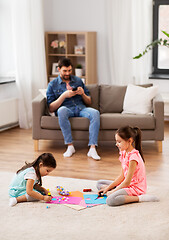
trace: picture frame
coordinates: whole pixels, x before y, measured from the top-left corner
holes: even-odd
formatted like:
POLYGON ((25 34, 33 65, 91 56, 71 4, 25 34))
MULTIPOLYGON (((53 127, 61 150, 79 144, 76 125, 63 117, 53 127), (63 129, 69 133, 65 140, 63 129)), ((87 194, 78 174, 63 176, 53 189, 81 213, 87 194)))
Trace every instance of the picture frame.
POLYGON ((74 53, 78 55, 80 55, 84 54, 84 47, 82 46, 77 45, 79 46, 74 46, 74 53))
POLYGON ((52 75, 58 75, 59 74, 58 67, 58 63, 53 63, 52 66, 52 75))

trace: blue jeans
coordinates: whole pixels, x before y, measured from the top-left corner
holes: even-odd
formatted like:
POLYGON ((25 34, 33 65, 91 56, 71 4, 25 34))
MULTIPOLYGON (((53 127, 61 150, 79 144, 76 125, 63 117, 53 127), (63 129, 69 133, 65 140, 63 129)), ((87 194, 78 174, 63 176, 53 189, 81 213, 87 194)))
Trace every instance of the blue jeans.
POLYGON ((100 115, 99 111, 93 108, 87 107, 81 110, 75 109, 70 109, 64 106, 61 106, 57 111, 57 113, 59 121, 60 128, 61 128, 64 139, 65 144, 69 144, 73 142, 71 131, 71 127, 69 119, 71 117, 84 117, 89 119, 90 120, 89 131, 89 146, 91 145, 95 145, 97 146, 99 130, 100 126, 100 115))

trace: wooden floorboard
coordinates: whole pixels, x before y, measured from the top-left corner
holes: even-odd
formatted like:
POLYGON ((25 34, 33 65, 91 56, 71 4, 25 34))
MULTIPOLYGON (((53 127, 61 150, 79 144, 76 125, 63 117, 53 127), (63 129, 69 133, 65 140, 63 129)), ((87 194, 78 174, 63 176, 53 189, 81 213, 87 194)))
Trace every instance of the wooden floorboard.
MULTIPOLYGON (((32 138, 32 131, 30 128, 29 130, 21 129, 17 127, 0 133, 0 171, 10 171, 14 172, 18 169, 23 165, 25 161, 30 162, 37 158, 41 153, 46 152, 51 152, 56 159, 57 163, 57 168, 50 175, 56 176, 76 178, 97 180, 98 179, 114 179, 119 174, 120 168, 120 163, 118 159, 118 151, 115 145, 115 142, 104 142, 100 143, 98 148, 98 152, 101 157, 101 161, 96 161, 86 156, 88 149, 87 142, 75 142, 76 153, 70 158, 63 158, 63 152, 67 149, 62 142, 41 140, 39 146, 40 150, 38 152, 34 152, 34 146, 32 138)), ((154 181, 160 180, 161 181, 165 180, 168 176, 169 164, 169 122, 165 122, 165 139, 163 142, 163 149, 162 153, 158 153, 157 144, 153 141, 147 142, 143 142, 143 149, 144 155, 146 162, 146 167, 147 175, 157 176, 154 181)))

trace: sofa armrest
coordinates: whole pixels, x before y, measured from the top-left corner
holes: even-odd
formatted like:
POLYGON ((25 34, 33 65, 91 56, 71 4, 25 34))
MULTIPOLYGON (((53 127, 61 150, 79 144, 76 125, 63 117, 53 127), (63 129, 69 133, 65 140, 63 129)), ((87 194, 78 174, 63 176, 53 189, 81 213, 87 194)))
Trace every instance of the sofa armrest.
POLYGON ((156 140, 160 141, 164 140, 164 102, 161 95, 159 93, 153 100, 153 111, 156 122, 156 135, 157 139, 156 140))
POLYGON ((32 135, 33 139, 37 139, 36 140, 40 139, 41 122, 41 118, 44 114, 45 116, 46 104, 46 98, 41 94, 40 94, 35 98, 33 99, 32 104, 32 135))

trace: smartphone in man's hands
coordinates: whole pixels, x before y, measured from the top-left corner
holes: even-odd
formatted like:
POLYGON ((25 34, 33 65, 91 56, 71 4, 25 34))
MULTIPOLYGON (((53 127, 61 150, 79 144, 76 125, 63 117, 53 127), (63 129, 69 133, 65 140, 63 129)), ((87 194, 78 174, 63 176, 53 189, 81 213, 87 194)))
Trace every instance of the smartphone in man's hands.
POLYGON ((77 87, 73 87, 72 90, 72 91, 76 91, 77 89, 77 87))

